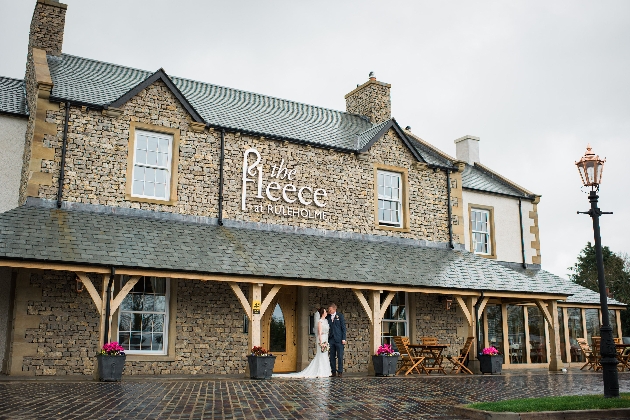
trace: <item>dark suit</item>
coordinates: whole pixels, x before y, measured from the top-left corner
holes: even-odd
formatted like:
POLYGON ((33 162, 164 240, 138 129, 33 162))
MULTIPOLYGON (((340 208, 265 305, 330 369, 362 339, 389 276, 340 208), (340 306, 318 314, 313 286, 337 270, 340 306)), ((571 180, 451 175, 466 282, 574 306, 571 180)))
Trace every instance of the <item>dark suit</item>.
POLYGON ((346 327, 344 315, 338 312, 336 312, 334 321, 329 313, 326 318, 328 321, 330 327, 329 332, 329 355, 332 373, 343 373, 343 367, 344 345, 342 344, 342 340, 346 341, 346 327))

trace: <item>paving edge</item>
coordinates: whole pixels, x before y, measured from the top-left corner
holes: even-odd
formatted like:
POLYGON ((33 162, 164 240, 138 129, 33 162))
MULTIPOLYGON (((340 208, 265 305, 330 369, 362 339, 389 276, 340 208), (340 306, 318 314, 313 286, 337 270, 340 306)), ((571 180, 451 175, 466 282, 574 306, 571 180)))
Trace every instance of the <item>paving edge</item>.
POLYGON ((553 420, 560 420, 569 419, 573 420, 612 419, 626 419, 630 418, 630 408, 616 409, 588 410, 552 411, 536 412, 519 413, 509 412, 494 412, 475 409, 462 406, 455 406, 454 409, 455 414, 463 416, 473 420, 526 420, 533 419, 540 420, 544 419, 553 420))

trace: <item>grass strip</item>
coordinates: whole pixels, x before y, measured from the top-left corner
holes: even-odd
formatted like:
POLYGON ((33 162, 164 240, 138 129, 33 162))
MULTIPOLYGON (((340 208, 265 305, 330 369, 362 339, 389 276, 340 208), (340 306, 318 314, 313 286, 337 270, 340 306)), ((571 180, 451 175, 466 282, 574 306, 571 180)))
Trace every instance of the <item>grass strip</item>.
POLYGON ((608 398, 604 398, 603 395, 590 395, 568 396, 550 397, 519 399, 491 402, 474 403, 466 406, 470 408, 495 412, 529 412, 552 411, 583 410, 602 409, 625 408, 630 408, 630 393, 621 393, 620 399, 608 398))

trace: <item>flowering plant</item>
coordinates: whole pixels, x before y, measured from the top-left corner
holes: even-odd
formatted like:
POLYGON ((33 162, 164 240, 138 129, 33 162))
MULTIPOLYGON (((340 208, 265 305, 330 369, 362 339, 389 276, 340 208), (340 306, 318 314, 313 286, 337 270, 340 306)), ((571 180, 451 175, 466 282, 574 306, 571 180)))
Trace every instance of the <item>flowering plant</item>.
POLYGON ((499 352, 496 348, 492 346, 492 347, 483 348, 482 355, 485 355, 494 356, 499 354, 499 352))
POLYGON ((102 348, 99 354, 101 355, 116 356, 120 356, 125 355, 124 350, 124 348, 117 342, 111 342, 109 343, 105 343, 102 348))
POLYGON ((260 346, 254 346, 252 349, 251 354, 255 356, 268 356, 268 351, 262 347, 260 346))
POLYGON ((398 353, 393 351, 392 345, 388 344, 382 344, 377 350, 376 354, 379 356, 383 355, 384 356, 395 356, 400 354, 398 353))
POLYGON ((330 351, 329 350, 329 346, 328 342, 324 342, 320 344, 321 351, 322 353, 330 351))

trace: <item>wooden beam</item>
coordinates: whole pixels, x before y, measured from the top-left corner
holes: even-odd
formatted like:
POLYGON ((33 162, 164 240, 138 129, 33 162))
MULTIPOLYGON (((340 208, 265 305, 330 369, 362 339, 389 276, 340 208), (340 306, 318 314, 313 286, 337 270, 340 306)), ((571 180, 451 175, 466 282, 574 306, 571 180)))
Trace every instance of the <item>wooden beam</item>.
POLYGON ((354 293, 359 301, 369 319, 371 325, 373 323, 372 314, 372 312, 370 306, 367 301, 362 291, 357 289, 352 289, 354 293))
POLYGON ((383 320, 385 313, 385 312, 391 303, 396 294, 396 292, 389 292, 389 293, 380 308, 379 315, 379 319, 383 320))
POLYGON ((124 299, 133 288, 142 276, 132 276, 122 288, 113 300, 111 304, 111 309, 110 313, 114 313, 117 310, 124 299))
POLYGON ((552 329, 554 329, 555 324, 553 318, 552 318, 547 306, 545 302, 541 300, 536 300, 535 303, 543 315, 545 319, 549 324, 552 329))
POLYGON ((100 316, 102 312, 103 305, 102 300, 95 288, 92 282, 85 272, 76 272, 76 274, 79 279, 84 285, 91 297, 95 305, 100 316))
POLYGON ((261 317, 264 315, 268 307, 271 303, 272 301, 275 297, 282 286, 280 285, 276 285, 272 287, 272 288, 264 299, 261 305, 260 313, 261 317))
POLYGON ((239 285, 235 283, 230 283, 229 285, 235 294, 242 306, 249 320, 252 321, 252 311, 251 306, 239 285))
POLYGON ((455 295, 455 298, 466 318, 470 327, 473 325, 473 316, 469 310, 463 297, 455 295))
MULTIPOLYGON (((479 292, 472 290, 452 288, 439 288, 418 286, 414 287, 385 284, 362 284, 316 279, 303 279, 276 277, 263 277, 216 274, 208 274, 180 271, 167 271, 158 269, 130 268, 122 267, 116 269, 117 274, 135 276, 152 276, 188 280, 218 281, 232 283, 249 283, 256 284, 260 283, 324 288, 349 289, 360 287, 364 290, 382 290, 385 286, 389 291, 416 293, 469 296, 479 296, 479 292)), ((69 263, 34 262, 4 259, 0 259, 0 267, 24 268, 59 271, 68 271, 106 274, 110 272, 110 268, 83 264, 69 263)), ((569 296, 565 294, 536 294, 520 292, 500 291, 486 291, 485 296, 492 298, 514 298, 516 303, 531 302, 536 299, 547 300, 553 299, 564 301, 569 296)), ((599 305, 589 305, 588 307, 597 308, 599 305)), ((626 309, 622 306, 616 306, 620 309, 626 309)), ((579 305, 570 304, 571 308, 579 305)))
POLYGON ((480 319, 481 319, 484 309, 490 298, 488 297, 484 297, 481 301, 479 307, 477 316, 479 320, 480 319))

